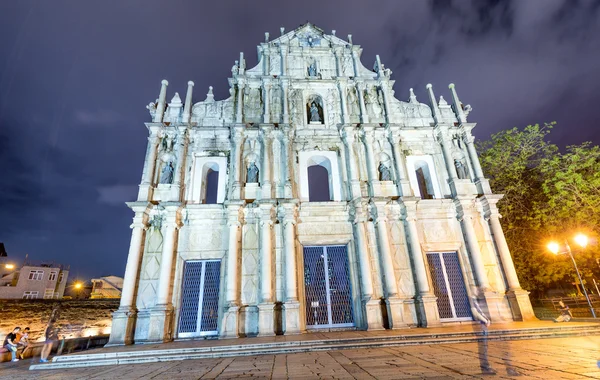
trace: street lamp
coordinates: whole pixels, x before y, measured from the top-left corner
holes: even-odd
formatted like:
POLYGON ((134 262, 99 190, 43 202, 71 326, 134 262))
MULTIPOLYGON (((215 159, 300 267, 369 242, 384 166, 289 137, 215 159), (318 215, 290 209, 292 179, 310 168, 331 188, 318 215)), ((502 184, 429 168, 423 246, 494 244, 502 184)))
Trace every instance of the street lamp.
POLYGON ((11 270, 15 268, 14 264, 7 263, 6 265, 5 263, 5 268, 9 270, 11 270))
MULTIPOLYGON (((564 245, 567 251, 560 251, 560 246, 558 243, 554 242, 549 243, 547 247, 552 253, 557 254, 568 254, 572 260, 578 276, 580 283, 582 287, 591 312, 593 317, 593 318, 597 318, 595 312, 589 297, 583 282, 575 260, 568 242, 565 238, 564 245)), ((578 234, 574 239, 577 244, 584 248, 588 243, 588 237, 582 234, 578 234)))

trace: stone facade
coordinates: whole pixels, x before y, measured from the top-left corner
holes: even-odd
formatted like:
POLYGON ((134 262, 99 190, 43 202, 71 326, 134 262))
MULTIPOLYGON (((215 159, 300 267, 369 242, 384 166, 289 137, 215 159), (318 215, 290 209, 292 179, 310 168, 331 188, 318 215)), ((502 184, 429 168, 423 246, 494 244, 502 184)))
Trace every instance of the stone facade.
POLYGON ((163 81, 158 100, 147 105, 153 121, 147 123, 149 142, 137 201, 127 204, 135 213, 120 308, 114 313, 110 345, 155 342, 213 334, 225 337, 300 333, 319 328, 393 329, 414 326, 427 327, 471 319, 469 295, 478 287, 493 320, 520 320, 534 318, 527 292, 520 287, 500 223, 496 203, 502 196, 492 193, 481 169, 471 132, 476 124, 466 121, 471 107, 461 104, 453 85, 449 85, 453 105, 436 98, 428 84, 429 105, 418 102, 411 88, 407 102, 395 99, 391 74, 377 57, 372 71, 361 64, 361 47, 308 24, 271 41, 268 34, 258 47, 259 63, 248 69, 243 53, 232 69, 229 98, 215 101, 211 87, 204 101, 192 103, 193 82, 189 82, 184 104, 177 93, 167 104, 167 81, 163 81), (187 323, 198 323, 198 330, 182 328, 187 323), (318 172, 325 180, 316 184, 318 172))

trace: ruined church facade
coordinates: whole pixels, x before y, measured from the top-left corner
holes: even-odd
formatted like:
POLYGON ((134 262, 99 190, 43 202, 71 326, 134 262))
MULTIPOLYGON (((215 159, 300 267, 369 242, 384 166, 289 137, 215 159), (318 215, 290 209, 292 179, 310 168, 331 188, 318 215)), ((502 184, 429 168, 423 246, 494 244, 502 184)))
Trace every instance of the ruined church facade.
POLYGON ((230 97, 216 101, 210 87, 205 101, 193 102, 193 82, 189 82, 184 101, 176 92, 167 103, 167 81, 163 81, 157 101, 148 105, 152 120, 146 123, 149 135, 144 167, 137 200, 128 204, 134 213, 132 233, 120 307, 114 314, 110 344, 115 345, 214 336, 225 338, 289 334, 336 329, 392 329, 439 326, 472 320, 471 307, 476 290, 493 322, 534 318, 527 292, 521 289, 501 227, 496 204, 502 195, 493 194, 481 168, 471 132, 475 124, 467 121, 470 109, 459 101, 454 85, 449 85, 450 101, 434 97, 432 86, 427 84, 428 104, 420 103, 410 88, 407 102, 396 99, 390 72, 377 56, 372 70, 361 64, 361 47, 308 24, 270 40, 268 33, 258 48, 258 65, 249 68, 242 53, 231 70, 230 97))

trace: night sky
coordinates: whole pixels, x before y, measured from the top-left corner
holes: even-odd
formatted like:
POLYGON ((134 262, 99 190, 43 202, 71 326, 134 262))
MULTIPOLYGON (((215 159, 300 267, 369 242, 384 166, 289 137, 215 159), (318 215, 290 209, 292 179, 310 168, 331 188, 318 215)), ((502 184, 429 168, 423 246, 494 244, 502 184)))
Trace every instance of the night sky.
POLYGON ((214 86, 217 100, 228 96, 227 78, 240 51, 245 52, 249 68, 257 64, 256 45, 264 40, 264 31, 277 38, 281 25, 290 31, 308 21, 344 39, 352 33, 354 43, 363 46, 362 63, 370 69, 378 53, 386 67, 392 69, 397 99, 407 100, 409 88, 414 87, 419 100, 427 103, 425 85, 432 82, 436 95, 450 99, 447 85, 454 81, 461 101, 474 107, 468 120, 479 123, 474 132, 479 139, 506 128, 548 121, 559 122, 551 138, 562 146, 590 140, 599 143, 600 79, 600 0, 430 1, 240 1, 25 1, 5 0, 0 3, 0 239, 5 243, 9 256, 21 260, 27 253, 31 258, 70 264, 73 276, 123 275, 129 243, 132 213, 123 202, 135 200, 147 142, 144 122, 151 121, 145 106, 158 97, 161 79, 169 79, 168 101, 177 90, 183 97, 188 79, 195 81, 194 102, 204 100, 209 85, 214 86))

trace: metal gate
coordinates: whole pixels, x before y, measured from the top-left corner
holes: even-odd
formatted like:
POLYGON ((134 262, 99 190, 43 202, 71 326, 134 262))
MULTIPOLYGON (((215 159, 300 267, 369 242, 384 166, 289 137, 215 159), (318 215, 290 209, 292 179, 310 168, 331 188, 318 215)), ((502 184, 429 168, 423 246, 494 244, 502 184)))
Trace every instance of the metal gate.
POLYGON ((437 303, 441 320, 446 321, 457 321, 472 320, 471 309, 459 261, 457 252, 442 252, 440 253, 428 253, 427 256, 429 267, 434 289, 434 293, 437 298, 437 303))
POLYGON ((220 270, 221 262, 218 260, 205 260, 201 261, 186 261, 184 268, 183 282, 180 313, 178 329, 178 337, 183 338, 188 337, 212 335, 218 334, 218 308, 220 277, 220 270))
POLYGON ((346 246, 309 246, 304 248, 304 275, 307 327, 317 328, 338 327, 349 327, 354 326, 353 318, 351 289, 347 251, 346 246))

